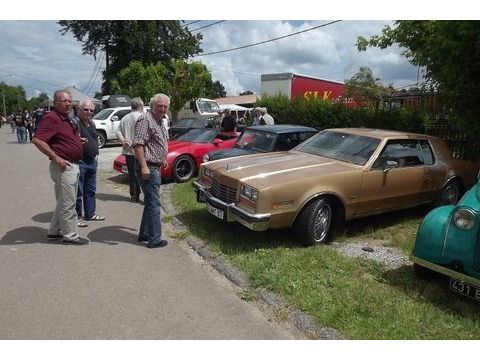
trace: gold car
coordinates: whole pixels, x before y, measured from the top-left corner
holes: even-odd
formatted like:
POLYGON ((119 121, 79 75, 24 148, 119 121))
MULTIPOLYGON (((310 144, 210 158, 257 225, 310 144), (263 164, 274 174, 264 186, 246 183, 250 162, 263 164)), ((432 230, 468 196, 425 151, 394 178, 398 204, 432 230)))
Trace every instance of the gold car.
POLYGON ((225 222, 237 221, 252 230, 261 231, 294 226, 297 239, 302 243, 308 245, 323 243, 330 238, 335 225, 347 220, 414 206, 424 203, 455 204, 465 189, 470 187, 475 181, 479 166, 473 162, 453 159, 447 145, 443 140, 431 136, 392 131, 358 128, 324 130, 287 152, 259 154, 219 160, 206 163, 201 166, 198 180, 194 184, 197 201, 206 203, 207 211, 225 222))

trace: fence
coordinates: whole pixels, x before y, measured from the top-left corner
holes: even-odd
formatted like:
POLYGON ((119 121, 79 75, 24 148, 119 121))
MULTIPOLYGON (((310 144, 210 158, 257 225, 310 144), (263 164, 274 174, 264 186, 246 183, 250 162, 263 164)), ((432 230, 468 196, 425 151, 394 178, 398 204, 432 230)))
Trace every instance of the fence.
POLYGON ((427 134, 435 136, 444 139, 449 146, 453 157, 457 159, 461 159, 477 161, 480 160, 480 143, 474 136, 474 134, 469 134, 465 131, 457 128, 447 123, 442 123, 440 124, 430 125, 425 128, 427 134))

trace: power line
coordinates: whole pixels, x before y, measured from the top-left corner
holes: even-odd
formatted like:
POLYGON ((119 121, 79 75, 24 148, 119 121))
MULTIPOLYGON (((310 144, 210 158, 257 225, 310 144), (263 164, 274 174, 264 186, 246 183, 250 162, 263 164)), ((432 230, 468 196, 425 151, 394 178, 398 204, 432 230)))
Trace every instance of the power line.
POLYGON ((83 89, 82 88, 82 92, 85 92, 88 87, 89 89, 92 80, 94 76, 94 75, 98 69, 96 69, 100 66, 101 60, 103 54, 102 52, 98 58, 97 58, 93 69, 89 79, 87 83, 83 89))
POLYGON ((182 27, 187 27, 187 26, 203 21, 201 20, 195 20, 197 21, 193 21, 189 23, 182 25, 182 27))
POLYGON ((293 33, 282 36, 275 38, 259 42, 234 48, 213 52, 196 55, 195 57, 205 56, 219 54, 246 48, 255 46, 275 41, 303 33, 327 26, 341 21, 343 20, 336 20, 330 22, 307 29, 293 33))
MULTIPOLYGON (((100 72, 101 68, 101 66, 98 66, 97 72, 93 81, 90 86, 86 92, 88 94, 93 87, 93 86, 95 83, 100 72)), ((104 55, 102 52, 101 57, 101 61, 99 62, 103 61, 103 55, 104 55)))
POLYGON ((222 21, 218 21, 201 27, 195 29, 189 30, 192 32, 200 30, 206 28, 222 23, 228 21, 226 20, 220 20, 222 21))
POLYGON ((33 81, 40 83, 46 84, 52 86, 53 86, 56 88, 61 88, 62 86, 63 85, 54 84, 39 80, 27 77, 10 72, 5 71, 5 70, 0 69, 0 71, 9 75, 17 76, 18 77, 33 81))

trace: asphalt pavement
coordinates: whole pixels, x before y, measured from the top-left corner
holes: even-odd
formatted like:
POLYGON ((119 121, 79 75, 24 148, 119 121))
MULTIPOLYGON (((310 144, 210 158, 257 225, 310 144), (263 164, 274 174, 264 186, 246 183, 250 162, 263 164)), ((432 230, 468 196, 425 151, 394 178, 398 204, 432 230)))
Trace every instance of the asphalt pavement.
POLYGON ((45 238, 54 205, 53 184, 48 173, 48 159, 31 144, 18 144, 9 127, 3 126, 0 130, 0 197, 1 201, 0 228, 0 339, 294 339, 297 335, 273 321, 255 306, 241 299, 233 286, 185 246, 165 233, 169 243, 165 248, 149 249, 135 240, 143 208, 141 204, 131 203, 125 186, 115 186, 115 182, 107 180, 116 176, 111 168, 114 157, 120 153, 120 146, 109 146, 102 150, 99 158, 101 174, 97 191, 97 213, 106 217, 106 222, 90 222, 88 227, 79 229, 81 236, 90 239, 88 246, 65 245, 45 238))

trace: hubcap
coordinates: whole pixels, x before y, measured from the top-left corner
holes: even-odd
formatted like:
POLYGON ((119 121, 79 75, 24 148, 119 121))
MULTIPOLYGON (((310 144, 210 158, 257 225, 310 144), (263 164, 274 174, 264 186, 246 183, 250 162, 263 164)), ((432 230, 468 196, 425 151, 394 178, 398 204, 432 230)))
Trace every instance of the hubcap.
POLYGON ((192 173, 192 168, 190 162, 186 160, 181 160, 183 161, 178 162, 176 168, 176 172, 179 178, 181 179, 185 179, 190 177, 192 173))
POLYGON ((316 242, 322 242, 325 238, 327 234, 330 227, 332 213, 331 208, 327 203, 321 208, 319 209, 316 215, 314 222, 314 237, 316 242))

